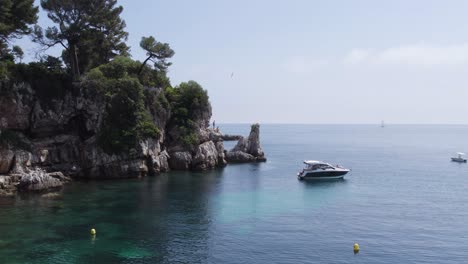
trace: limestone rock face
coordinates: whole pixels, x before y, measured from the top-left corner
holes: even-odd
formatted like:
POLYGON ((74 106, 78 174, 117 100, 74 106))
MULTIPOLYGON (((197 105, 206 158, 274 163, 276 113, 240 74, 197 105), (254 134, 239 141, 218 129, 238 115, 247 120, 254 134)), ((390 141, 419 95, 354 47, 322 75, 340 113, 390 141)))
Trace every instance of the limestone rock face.
POLYGON ((262 162, 266 161, 263 150, 260 145, 260 135, 259 124, 253 124, 248 138, 247 139, 243 138, 239 139, 239 140, 235 147, 230 151, 226 155, 228 162, 251 162, 253 161, 262 162))
MULTIPOLYGON (((113 154, 108 154, 97 148, 95 143, 89 142, 84 150, 85 155, 81 163, 81 169, 79 177, 83 177, 97 179, 105 178, 109 179, 114 178, 135 178, 150 175, 169 170, 168 159, 168 155, 166 151, 161 151, 161 147, 159 141, 153 139, 149 139, 144 141, 141 141, 135 149, 131 149, 129 153, 125 153, 117 155, 113 154)), ((89 140, 94 141, 94 139, 89 140)))
MULTIPOLYGON (((0 146, 0 174, 26 173, 30 168, 41 168, 46 171, 60 171, 69 176, 100 179, 105 178, 118 178, 139 177, 169 169, 167 152, 163 152, 161 145, 163 134, 160 139, 144 139, 130 152, 117 155, 105 153, 98 145, 96 140, 103 118, 105 110, 105 98, 87 84, 76 84, 71 87, 64 87, 62 94, 55 98, 44 98, 36 94, 35 90, 27 83, 12 83, 6 82, 0 82, 0 131, 9 130, 27 139, 27 150, 13 146, 0 146)), ((151 117, 161 128, 162 135, 169 113, 154 109, 160 111, 151 117)), ((161 89, 153 88, 148 93, 157 96, 161 89)))
POLYGON ((188 170, 191 168, 192 162, 192 156, 190 152, 186 151, 183 151, 179 152, 175 152, 171 154, 171 158, 169 160, 169 165, 171 169, 176 170, 188 170))
POLYGON ((161 132, 158 138, 142 138, 135 147, 124 153, 112 154, 104 152, 99 146, 97 139, 106 111, 106 98, 92 82, 85 81, 66 85, 55 91, 47 93, 26 83, 3 80, 0 84, 0 195, 18 190, 41 190, 59 187, 70 178, 80 178, 103 179, 141 177, 174 170, 206 170, 224 166, 229 162, 248 162, 264 160, 264 154, 260 146, 258 125, 252 126, 252 131, 247 139, 232 135, 224 135, 218 130, 208 128, 212 112, 211 106, 202 107, 192 113, 191 126, 195 127, 197 142, 192 146, 185 146, 180 141, 183 130, 171 120, 171 108, 165 107, 160 98, 163 88, 145 88, 145 109, 161 132), (8 131, 20 144, 2 144, 2 131, 8 131), (232 152, 225 152, 223 141, 241 138, 232 152))
POLYGON ((256 158, 252 155, 242 151, 230 151, 226 153, 226 158, 229 162, 234 163, 238 163, 255 162, 256 160, 256 158))
POLYGON ((215 144, 211 141, 208 141, 198 146, 198 148, 192 162, 192 166, 194 170, 202 170, 211 169, 216 167, 218 163, 218 151, 215 144))
POLYGON ((0 129, 7 127, 17 130, 24 130, 30 128, 30 114, 32 110, 34 99, 34 95, 30 85, 23 83, 14 83, 6 81, 0 81, 0 129))
POLYGON ((236 135, 224 134, 223 133, 222 138, 225 141, 234 141, 238 140, 237 141, 241 139, 242 138, 244 138, 240 135, 236 135))
POLYGON ((168 161, 170 157, 168 153, 164 149, 159 155, 151 156, 151 169, 152 169, 154 173, 166 172, 169 171, 169 163, 168 161))
POLYGON ((20 176, 16 175, 12 175, 4 176, 6 175, 1 176, 0 174, 0 197, 3 196, 14 196, 17 190, 16 186, 18 183, 20 179, 20 176))
POLYGON ((218 141, 217 143, 216 141, 216 147, 218 154, 218 166, 225 166, 227 163, 225 154, 224 145, 222 141, 218 141))
POLYGON ((32 154, 29 152, 21 150, 19 150, 15 152, 14 164, 11 173, 16 174, 18 174, 27 173, 31 164, 32 154))
POLYGON ((214 142, 217 142, 225 140, 223 138, 223 134, 221 132, 209 129, 208 131, 209 137, 208 135, 208 140, 210 140, 214 142))
POLYGON ((6 149, 0 149, 0 174, 5 174, 9 172, 11 168, 13 161, 14 156, 14 152, 12 150, 6 149))
POLYGON ((263 159, 264 157, 264 153, 260 145, 260 137, 259 124, 255 124, 251 126, 251 131, 247 140, 247 146, 246 152, 254 156, 258 159, 259 158, 263 159))
POLYGON ((220 131, 207 128, 200 128, 199 131, 198 137, 200 144, 191 148, 179 144, 171 146, 168 151, 169 163, 171 169, 178 170, 185 170, 189 169, 199 171, 207 170, 225 166, 227 163, 224 152, 223 135, 220 131))
POLYGON ((47 173, 40 169, 36 169, 23 174, 21 177, 17 187, 19 191, 39 191, 51 189, 61 187, 65 182, 70 180, 60 172, 51 173, 47 173))

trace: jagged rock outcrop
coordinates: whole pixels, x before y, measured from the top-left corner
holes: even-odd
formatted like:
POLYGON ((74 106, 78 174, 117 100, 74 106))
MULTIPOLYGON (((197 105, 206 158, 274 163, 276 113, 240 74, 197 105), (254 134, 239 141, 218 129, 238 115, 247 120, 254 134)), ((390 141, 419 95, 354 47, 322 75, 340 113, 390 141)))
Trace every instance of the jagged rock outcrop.
POLYGON ((6 81, 0 82, 0 123, 2 128, 8 127, 15 130, 27 130, 30 126, 30 116, 34 102, 34 92, 29 84, 21 83, 15 83, 6 81))
POLYGON ((221 132, 206 128, 201 128, 198 135, 199 145, 192 148, 181 145, 174 145, 168 148, 168 152, 170 157, 169 164, 170 169, 175 170, 206 170, 225 166, 227 163, 225 158, 223 141, 221 132))
POLYGON ((42 95, 28 83, 3 80, 0 84, 0 195, 13 193, 18 190, 42 190, 60 187, 71 178, 109 179, 116 178, 142 177, 172 170, 206 170, 224 166, 229 162, 259 161, 265 158, 260 147, 258 125, 245 142, 241 138, 234 152, 225 152, 223 141, 240 137, 238 136, 223 135, 220 131, 208 128, 211 112, 209 103, 193 112, 191 122, 198 132, 195 137, 199 142, 188 147, 178 140, 183 136, 178 125, 171 123, 171 110, 158 102, 162 88, 145 88, 145 107, 152 121, 160 129, 159 138, 143 138, 131 150, 118 154, 111 154, 104 151, 98 144, 98 134, 104 119, 106 108, 105 95, 99 92, 92 82, 85 82, 64 86, 61 91, 50 96, 42 95), (2 138, 9 138, 9 143, 2 142, 2 138))
MULTIPOLYGON (((8 175, 0 175, 0 196, 11 195, 15 194, 18 191, 43 191, 61 187, 66 182, 70 181, 69 177, 64 176, 62 172, 47 172, 39 168, 31 168, 32 157, 31 153, 22 150, 14 151, 2 151, 2 153, 6 153, 9 155, 0 155, 0 164, 10 163, 11 169, 7 170, 8 175)), ((4 170, 1 174, 5 174, 4 170)))
POLYGON ((222 141, 218 141, 217 143, 216 141, 216 149, 218 153, 218 166, 225 166, 227 163, 225 153, 224 145, 222 141))
POLYGON ((191 168, 192 162, 192 156, 190 152, 186 151, 180 151, 178 152, 173 152, 169 161, 170 168, 176 170, 188 170, 191 168))
POLYGON ((17 189, 20 191, 39 191, 48 190, 60 187, 62 187, 64 183, 70 181, 69 177, 65 177, 61 172, 48 173, 40 169, 36 169, 20 175, 19 182, 17 185, 17 189))
POLYGON ((192 170, 204 170, 211 169, 224 166, 227 164, 225 157, 224 150, 224 146, 222 138, 222 134, 218 131, 209 130, 208 134, 208 140, 198 146, 198 147, 193 158, 192 165, 192 170))
POLYGON ((226 158, 229 162, 236 163, 255 162, 256 160, 256 158, 252 155, 242 151, 230 151, 226 153, 226 158))
POLYGON ((18 175, 7 175, 9 176, 4 175, 0 175, 0 196, 12 196, 16 193, 17 189, 16 186, 19 182, 20 180, 20 176, 18 175))
POLYGON ((169 169, 169 164, 168 162, 170 157, 168 153, 164 150, 157 155, 150 155, 150 159, 149 163, 150 165, 149 169, 150 174, 157 174, 163 172, 167 172, 169 169))
POLYGON ((234 141, 239 140, 243 138, 241 135, 236 135, 224 134, 223 136, 222 134, 222 139, 225 141, 234 141))
POLYGON ((212 168, 215 168, 218 162, 218 151, 215 144, 211 141, 208 141, 198 146, 196 153, 192 161, 192 168, 195 170, 204 170, 212 168))
POLYGON ((165 150, 162 151, 159 141, 153 139, 149 139, 139 142, 138 146, 127 153, 123 153, 118 155, 114 154, 108 154, 98 148, 94 138, 87 141, 85 147, 81 152, 83 156, 78 164, 74 164, 72 168, 75 168, 75 173, 77 177, 84 178, 102 179, 123 178, 135 178, 167 171, 169 170, 168 160, 169 156, 165 150))
POLYGON ((6 149, 0 149, 0 174, 4 174, 8 173, 11 169, 13 163, 14 153, 12 150, 6 149))
POLYGON ((248 138, 247 139, 243 138, 240 139, 234 148, 226 153, 226 157, 228 162, 238 163, 251 162, 255 161, 258 162, 262 162, 266 161, 263 151, 260 144, 260 135, 259 124, 253 124, 248 138))
MULTIPOLYGON (((23 170, 37 168, 42 168, 46 171, 60 171, 73 177, 100 178, 139 177, 147 174, 165 171, 169 169, 167 152, 161 149, 160 140, 148 139, 142 141, 128 153, 117 155, 108 154, 98 147, 97 140, 97 134, 103 119, 105 108, 104 97, 94 89, 83 84, 76 84, 71 87, 64 87, 65 91, 61 95, 54 98, 42 98, 27 83, 14 83, 3 80, 0 84, 0 131, 8 131, 20 140, 24 146, 13 145, 0 145, 0 174, 7 174, 18 173, 12 169, 23 170), (16 166, 12 166, 12 162, 16 162, 16 166)), ((149 93, 159 93, 161 89, 150 89, 149 93)), ((158 123, 166 124, 167 120, 157 120, 158 123)), ((161 132, 164 136, 164 125, 161 132)))

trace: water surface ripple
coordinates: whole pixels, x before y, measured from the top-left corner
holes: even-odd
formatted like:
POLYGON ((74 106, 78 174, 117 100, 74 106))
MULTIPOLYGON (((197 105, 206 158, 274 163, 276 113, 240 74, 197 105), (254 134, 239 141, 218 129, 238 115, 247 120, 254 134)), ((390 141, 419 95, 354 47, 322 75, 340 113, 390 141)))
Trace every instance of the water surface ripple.
MULTIPOLYGON (((202 173, 174 172, 144 179, 73 183, 68 185, 57 198, 47 198, 32 194, 10 199, 0 199, 0 263, 350 263, 465 263, 468 257, 468 164, 450 163, 450 156, 457 151, 468 151, 468 126, 433 126, 389 125, 384 128, 375 125, 261 125, 261 140, 269 162, 260 164, 230 165, 223 169, 202 173), (317 159, 341 164, 353 170, 344 180, 314 183, 298 181, 295 177, 303 159, 317 159), (355 256, 352 249, 355 242, 360 244, 361 252, 355 256), (93 226, 98 231, 95 237, 90 236, 89 231, 93 226)), ((249 125, 222 125, 223 132, 248 134, 249 125)))

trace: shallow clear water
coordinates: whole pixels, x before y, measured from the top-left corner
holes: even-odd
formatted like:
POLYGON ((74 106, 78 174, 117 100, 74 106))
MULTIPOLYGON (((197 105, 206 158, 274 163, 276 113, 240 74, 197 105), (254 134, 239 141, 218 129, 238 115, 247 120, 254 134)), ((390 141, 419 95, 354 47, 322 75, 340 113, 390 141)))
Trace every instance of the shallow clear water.
MULTIPOLYGON (((0 200, 0 263, 429 263, 464 263, 468 257, 468 165, 449 162, 450 156, 457 151, 468 151, 468 126, 419 126, 391 125, 381 128, 377 125, 262 125, 261 140, 268 159, 268 163, 256 164, 231 165, 223 169, 202 173, 176 172, 139 180, 124 180, 74 183, 67 186, 56 199, 32 195, 0 200), (341 164, 353 170, 343 180, 324 182, 300 182, 295 175, 304 159, 317 159, 341 164), (360 244, 361 252, 355 255, 352 250, 355 242, 360 244), (94 227, 98 231, 95 237, 90 236, 89 230, 94 227)), ((226 133, 248 133, 249 125, 222 125, 221 129, 226 133)))

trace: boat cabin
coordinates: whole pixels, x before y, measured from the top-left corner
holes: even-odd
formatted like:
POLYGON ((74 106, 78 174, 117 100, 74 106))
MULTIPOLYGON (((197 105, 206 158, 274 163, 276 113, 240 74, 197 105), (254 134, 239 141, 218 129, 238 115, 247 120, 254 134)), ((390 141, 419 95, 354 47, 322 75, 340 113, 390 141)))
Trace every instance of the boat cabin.
POLYGON ((333 169, 335 168, 331 165, 327 163, 322 162, 313 160, 312 160, 303 161, 305 165, 306 163, 305 170, 316 170, 323 169, 321 170, 329 169, 333 169))

